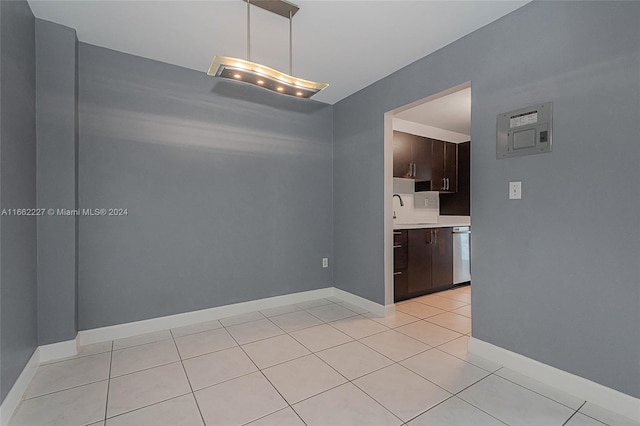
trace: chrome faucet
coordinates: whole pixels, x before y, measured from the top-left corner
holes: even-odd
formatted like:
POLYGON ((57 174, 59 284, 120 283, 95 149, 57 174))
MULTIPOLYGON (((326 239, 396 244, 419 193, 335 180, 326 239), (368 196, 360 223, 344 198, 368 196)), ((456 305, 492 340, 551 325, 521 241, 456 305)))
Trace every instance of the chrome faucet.
MULTIPOLYGON (((398 197, 400 204, 401 207, 405 206, 404 205, 403 201, 400 195, 396 193, 397 194, 393 194, 392 198, 394 197, 398 197)), ((394 209, 393 212, 393 219, 396 219, 396 213, 394 209)))

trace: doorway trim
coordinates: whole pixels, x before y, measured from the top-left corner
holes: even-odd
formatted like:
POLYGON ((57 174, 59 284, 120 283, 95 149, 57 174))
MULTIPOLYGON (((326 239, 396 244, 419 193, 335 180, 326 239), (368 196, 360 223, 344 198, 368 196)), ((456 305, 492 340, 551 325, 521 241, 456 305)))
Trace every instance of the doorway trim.
POLYGON ((397 114, 422 104, 427 103, 451 94, 471 87, 471 80, 463 83, 384 113, 384 206, 384 302, 385 306, 394 306, 393 258, 393 210, 391 201, 393 193, 393 117, 397 114))

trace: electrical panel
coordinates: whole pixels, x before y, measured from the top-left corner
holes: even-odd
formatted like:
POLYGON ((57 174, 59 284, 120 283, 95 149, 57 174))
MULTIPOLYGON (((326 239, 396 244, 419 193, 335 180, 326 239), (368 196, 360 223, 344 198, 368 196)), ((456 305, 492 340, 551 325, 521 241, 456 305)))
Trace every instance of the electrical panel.
POLYGON ((500 114, 497 117, 496 155, 498 159, 549 152, 552 150, 552 102, 528 107, 500 114))

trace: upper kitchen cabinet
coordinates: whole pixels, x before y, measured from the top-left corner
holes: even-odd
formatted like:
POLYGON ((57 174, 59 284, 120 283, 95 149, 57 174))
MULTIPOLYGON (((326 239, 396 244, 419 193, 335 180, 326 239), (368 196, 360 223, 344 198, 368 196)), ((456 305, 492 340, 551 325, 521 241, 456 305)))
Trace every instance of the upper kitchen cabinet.
POLYGON ((454 193, 442 193, 440 197, 440 215, 445 215, 470 216, 470 142, 464 142, 457 145, 458 166, 457 177, 457 191, 454 193))
POLYGON ((427 138, 397 131, 393 131, 393 176, 400 178, 409 178, 418 181, 427 181, 431 180, 431 140, 427 138))
POLYGON ((393 177, 415 179, 416 191, 438 191, 444 193, 455 193, 457 189, 457 177, 458 171, 457 144, 397 131, 393 131, 393 177))
POLYGON ((431 190, 443 192, 456 192, 457 188, 457 175, 458 171, 457 164, 457 145, 453 143, 436 140, 432 140, 431 149, 432 170, 431 171, 431 190))

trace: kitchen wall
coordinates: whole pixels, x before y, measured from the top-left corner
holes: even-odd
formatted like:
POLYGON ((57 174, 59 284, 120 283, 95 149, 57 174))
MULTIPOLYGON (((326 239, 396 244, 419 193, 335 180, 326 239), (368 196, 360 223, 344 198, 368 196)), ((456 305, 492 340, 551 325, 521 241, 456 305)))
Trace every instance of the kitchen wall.
MULTIPOLYGON (((0 1, 0 209, 36 208, 36 168, 35 45, 34 18, 26 1, 0 1)), ((3 401, 37 346, 36 216, 13 216, 1 215, 0 220, 0 292, 0 400, 3 401)))
POLYGON ((234 82, 211 78, 202 73, 82 43, 79 48, 80 92, 79 208, 127 208, 128 216, 80 217, 79 250, 79 326, 81 330, 331 286, 331 268, 321 269, 321 257, 332 257, 332 118, 330 105, 276 95, 234 82))
POLYGON ((393 195, 397 194, 400 198, 394 196, 392 200, 392 209, 394 217, 393 221, 395 225, 422 223, 436 223, 440 212, 439 197, 439 193, 434 191, 414 192, 414 179, 397 178, 393 178, 393 195), (402 205, 399 201, 402 200, 402 205))
POLYGON ((640 320, 639 264, 640 230, 635 224, 640 210, 640 191, 638 186, 640 90, 638 79, 640 68, 640 2, 534 2, 402 69, 334 105, 334 282, 337 287, 384 304, 384 217, 383 177, 384 151, 383 114, 388 111, 471 80, 472 88, 472 192, 473 234, 472 244, 474 299, 473 335, 480 339, 640 398, 640 336, 636 330, 640 320), (496 117, 499 113, 546 101, 554 102, 553 153, 499 160, 495 157, 496 117), (508 181, 522 181, 523 200, 508 200, 508 181))

